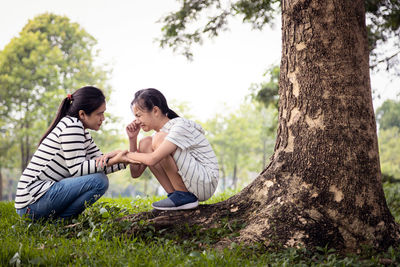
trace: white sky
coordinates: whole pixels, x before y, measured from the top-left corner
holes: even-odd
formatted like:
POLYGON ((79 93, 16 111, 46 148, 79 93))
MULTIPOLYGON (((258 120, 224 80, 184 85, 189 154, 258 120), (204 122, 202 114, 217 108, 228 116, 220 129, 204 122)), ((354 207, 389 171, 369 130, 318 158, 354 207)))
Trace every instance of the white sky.
MULTIPOLYGON (((202 121, 211 117, 217 112, 223 112, 223 103, 230 107, 238 105, 249 92, 250 84, 263 81, 262 75, 269 66, 279 63, 281 47, 279 17, 274 28, 266 27, 262 32, 251 29, 250 25, 241 23, 239 19, 229 26, 231 30, 212 40, 206 40, 203 45, 194 49, 194 61, 190 62, 180 55, 174 54, 171 49, 161 49, 154 39, 161 36, 161 24, 155 22, 161 17, 177 8, 178 4, 177 0, 67 0, 0 0, 0 51, 14 37, 18 34, 26 23, 35 16, 47 12, 68 16, 72 21, 80 24, 86 31, 97 39, 101 57, 99 61, 110 63, 113 68, 112 78, 110 82, 114 90, 107 110, 123 118, 123 123, 128 123, 132 118, 129 106, 135 91, 144 88, 153 87, 162 91, 168 100, 174 99, 186 102, 190 105, 190 113, 202 121)), ((394 82, 381 75, 372 77, 372 86, 383 97, 374 101, 375 107, 379 106, 385 98, 394 98, 396 94, 394 82)))

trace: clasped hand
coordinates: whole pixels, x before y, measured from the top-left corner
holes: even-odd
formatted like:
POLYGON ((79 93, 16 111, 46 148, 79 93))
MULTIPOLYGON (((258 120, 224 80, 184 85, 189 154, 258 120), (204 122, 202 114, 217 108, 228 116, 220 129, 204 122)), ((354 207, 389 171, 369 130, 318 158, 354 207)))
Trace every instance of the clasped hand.
POLYGON ((102 168, 106 166, 110 166, 119 163, 130 164, 128 163, 135 164, 139 164, 141 163, 130 159, 127 155, 130 152, 127 150, 114 150, 116 151, 109 152, 97 158, 96 159, 96 166, 102 168))

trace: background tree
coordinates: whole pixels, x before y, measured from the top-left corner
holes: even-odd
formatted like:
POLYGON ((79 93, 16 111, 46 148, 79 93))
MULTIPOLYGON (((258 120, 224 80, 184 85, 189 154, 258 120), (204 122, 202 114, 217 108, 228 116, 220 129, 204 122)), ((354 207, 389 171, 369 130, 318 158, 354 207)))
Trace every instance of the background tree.
POLYGON ((379 123, 379 127, 381 130, 385 130, 394 127, 400 128, 400 103, 399 101, 391 100, 386 100, 377 110, 376 114, 377 118, 377 122, 379 123))
POLYGON ((400 179, 400 129, 400 102, 393 100, 386 100, 377 110, 376 114, 377 116, 377 121, 379 125, 379 148, 381 161, 381 165, 382 171, 386 180, 400 179))
POLYGON ((268 109, 253 102, 246 100, 239 108, 229 111, 229 108, 224 108, 224 114, 218 114, 204 123, 204 128, 207 129, 207 137, 213 147, 218 158, 219 167, 221 172, 222 191, 229 187, 236 190, 238 183, 245 184, 249 182, 250 173, 255 173, 265 167, 266 160, 265 155, 272 154, 274 135, 275 131, 270 133, 266 128, 269 129, 272 125, 276 125, 275 117, 276 113, 276 109, 268 109))
POLYGON ((379 133, 379 147, 382 173, 384 174, 385 179, 394 182, 396 178, 398 181, 400 178, 400 130, 397 126, 389 128, 380 130, 379 133))
MULTIPOLYGON (((263 127, 264 136, 275 136, 276 131, 277 127, 277 115, 279 96, 279 82, 280 70, 279 66, 274 65, 269 68, 264 75, 267 79, 266 81, 259 84, 253 84, 250 89, 251 92, 250 97, 254 100, 262 104, 265 108, 259 107, 260 108, 262 116, 260 120, 263 127), (272 115, 272 120, 265 119, 270 115, 272 115)), ((270 141, 266 138, 262 139, 263 149, 263 160, 264 164, 263 167, 265 167, 267 162, 266 158, 267 152, 267 143, 270 141)))
POLYGON ((105 90, 106 96, 111 92, 106 83, 108 73, 103 67, 95 66, 94 61, 96 54, 94 47, 97 41, 76 23, 72 23, 67 17, 59 16, 52 14, 42 14, 29 21, 17 37, 13 38, 0 53, 0 87, 1 92, 0 105, 6 108, 2 112, 2 132, 12 130, 14 134, 10 136, 12 142, 19 145, 20 163, 21 171, 26 167, 41 136, 52 120, 60 102, 67 94, 84 85, 93 84, 105 90))
POLYGON ((3 192, 7 189, 8 192, 8 181, 6 178, 4 173, 5 169, 13 169, 19 166, 16 166, 18 161, 16 157, 17 154, 11 137, 12 135, 10 131, 1 130, 3 128, 2 125, 4 122, 0 120, 0 201, 4 198, 3 192))
MULTIPOLYGON (((382 187, 375 119, 373 109, 369 73, 369 47, 365 17, 365 1, 336 0, 327 2, 318 0, 306 1, 295 1, 283 0, 281 5, 282 11, 282 53, 279 84, 279 123, 274 153, 269 164, 256 180, 238 194, 226 201, 191 212, 157 213, 152 216, 162 215, 152 220, 157 227, 171 227, 178 224, 177 220, 184 217, 182 224, 199 224, 210 227, 223 216, 246 224, 235 241, 262 242, 267 246, 278 244, 285 246, 304 245, 310 247, 332 247, 344 251, 355 251, 365 244, 382 250, 399 243, 400 231, 386 204, 382 187)), ((245 14, 240 7, 255 7, 246 20, 252 20, 255 25, 264 23, 271 13, 269 1, 242 1, 231 3, 228 10, 217 1, 184 1, 182 8, 166 17, 164 30, 166 38, 162 44, 178 45, 185 41, 199 40, 201 33, 187 34, 186 22, 197 19, 200 11, 211 10, 219 13, 208 20, 207 26, 210 30, 204 31, 215 35, 225 23, 230 10, 235 10, 235 14, 245 14)))
POLYGON ((263 104, 267 108, 271 106, 278 109, 279 93, 279 85, 280 67, 275 65, 267 69, 266 74, 265 72, 264 77, 268 77, 266 81, 259 84, 253 84, 250 89, 251 93, 250 96, 255 100, 263 104))
POLYGON ((371 68, 375 70, 380 68, 390 72, 395 75, 399 76, 400 74, 399 64, 400 56, 400 2, 396 0, 366 0, 367 24, 369 44, 370 50, 371 68))

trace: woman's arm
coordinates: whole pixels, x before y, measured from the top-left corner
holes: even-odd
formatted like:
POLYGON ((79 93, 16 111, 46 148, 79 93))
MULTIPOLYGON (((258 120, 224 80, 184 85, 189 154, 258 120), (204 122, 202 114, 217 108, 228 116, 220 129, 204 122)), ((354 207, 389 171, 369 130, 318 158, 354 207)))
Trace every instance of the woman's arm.
POLYGON ((130 161, 139 162, 148 166, 152 166, 158 163, 164 158, 167 156, 172 154, 177 148, 177 146, 171 142, 167 140, 164 140, 160 145, 159 147, 154 150, 154 151, 149 153, 131 152, 127 153, 127 156, 130 161))
MULTIPOLYGON (((137 164, 130 164, 130 170, 131 176, 132 178, 136 178, 140 177, 145 170, 147 166, 144 164, 139 164, 135 163, 137 164)), ((130 144, 130 148, 129 151, 132 152, 136 152, 137 150, 137 140, 136 138, 134 139, 129 139, 130 144)))
MULTIPOLYGON (((126 128, 126 132, 128 136, 129 142, 129 151, 131 152, 135 152, 138 150, 137 143, 137 137, 140 130, 140 122, 136 120, 133 120, 126 128)), ((146 168, 147 166, 143 164, 130 164, 130 170, 131 176, 132 178, 136 178, 140 177, 146 168)))
POLYGON ((89 133, 85 131, 81 122, 75 118, 67 117, 61 120, 66 127, 62 127, 62 131, 59 135, 59 140, 61 144, 62 156, 65 160, 66 166, 72 177, 76 177, 103 171, 109 173, 126 168, 122 163, 105 169, 104 166, 99 166, 94 158, 101 153, 94 142, 89 133), (91 159, 85 159, 88 154, 91 159))

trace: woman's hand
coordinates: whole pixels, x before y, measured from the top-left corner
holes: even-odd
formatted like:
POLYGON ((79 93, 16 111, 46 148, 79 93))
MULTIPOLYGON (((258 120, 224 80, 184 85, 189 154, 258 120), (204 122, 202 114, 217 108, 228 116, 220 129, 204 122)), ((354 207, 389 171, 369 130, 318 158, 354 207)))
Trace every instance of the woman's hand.
POLYGON ((139 133, 141 127, 140 126, 141 123, 137 119, 133 121, 128 125, 127 124, 126 131, 129 139, 136 139, 139 133))
POLYGON ((132 164, 141 164, 140 162, 130 159, 128 156, 129 151, 128 150, 125 150, 121 151, 109 160, 107 166, 109 166, 113 165, 117 163, 132 164))
POLYGON ((116 151, 109 152, 97 158, 96 159, 96 167, 104 168, 102 167, 107 166, 109 159, 114 157, 123 150, 114 150, 116 151))

